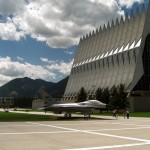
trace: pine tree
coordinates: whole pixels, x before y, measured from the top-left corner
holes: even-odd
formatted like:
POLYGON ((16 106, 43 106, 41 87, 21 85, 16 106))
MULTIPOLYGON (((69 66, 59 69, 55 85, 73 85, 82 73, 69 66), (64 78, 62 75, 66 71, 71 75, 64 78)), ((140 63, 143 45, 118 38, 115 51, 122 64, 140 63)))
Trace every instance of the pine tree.
POLYGON ((127 92, 125 90, 125 85, 124 84, 120 84, 118 90, 120 102, 119 100, 119 106, 120 108, 125 110, 128 106, 129 108, 129 103, 127 99, 127 92))
POLYGON ((111 88, 110 93, 110 104, 116 107, 116 109, 119 105, 119 96, 118 89, 115 85, 111 88))
POLYGON ((102 88, 98 88, 95 93, 96 98, 97 100, 102 101, 102 96, 103 98, 102 92, 103 92, 102 88))
POLYGON ((82 102, 86 100, 87 98, 87 94, 84 88, 82 87, 78 93, 77 98, 77 102, 82 102))
POLYGON ((107 105, 109 103, 110 99, 110 93, 108 88, 105 88, 102 93, 102 98, 103 96, 102 102, 106 103, 107 105))
POLYGON ((127 92, 125 90, 125 85, 121 84, 117 87, 115 86, 113 86, 110 92, 111 101, 111 105, 115 106, 117 108, 124 109, 124 110, 129 107, 129 103, 127 99, 127 92))

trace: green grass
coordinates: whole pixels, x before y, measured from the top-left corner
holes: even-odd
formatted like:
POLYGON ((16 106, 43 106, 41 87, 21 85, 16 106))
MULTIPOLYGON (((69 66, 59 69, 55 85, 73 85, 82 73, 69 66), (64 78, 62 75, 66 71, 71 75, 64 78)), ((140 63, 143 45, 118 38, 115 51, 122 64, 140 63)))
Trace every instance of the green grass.
MULTIPOLYGON (((13 122, 18 121, 50 121, 63 120, 61 121, 66 120, 80 120, 82 119, 83 121, 83 117, 82 116, 77 118, 78 117, 76 117, 69 119, 62 117, 57 117, 49 115, 39 115, 35 114, 37 115, 32 114, 20 113, 4 112, 0 112, 0 122, 11 122, 15 121, 13 122)), ((130 113, 130 117, 150 117, 150 112, 136 112, 134 113, 130 113)), ((108 116, 112 116, 112 113, 110 112, 106 113, 108 112, 104 112, 101 114, 94 114, 97 115, 108 116)), ((119 116, 122 116, 122 113, 120 113, 119 116)))
POLYGON ((43 110, 38 110, 26 109, 17 109, 17 111, 22 112, 46 112, 43 110))
POLYGON ((150 117, 150 112, 136 112, 134 113, 130 113, 130 116, 133 117, 150 117))
POLYGON ((18 113, 4 112, 0 112, 0 122, 4 122, 19 121, 53 121, 58 119, 57 117, 48 115, 38 115, 30 114, 18 113))
POLYGON ((83 115, 80 117, 78 117, 66 118, 62 116, 63 117, 59 117, 50 115, 45 115, 31 114, 25 113, 9 112, 0 112, 0 122, 12 122, 27 121, 58 121, 56 120, 63 121, 67 121, 65 120, 70 121, 83 120, 83 118, 84 120, 83 115))

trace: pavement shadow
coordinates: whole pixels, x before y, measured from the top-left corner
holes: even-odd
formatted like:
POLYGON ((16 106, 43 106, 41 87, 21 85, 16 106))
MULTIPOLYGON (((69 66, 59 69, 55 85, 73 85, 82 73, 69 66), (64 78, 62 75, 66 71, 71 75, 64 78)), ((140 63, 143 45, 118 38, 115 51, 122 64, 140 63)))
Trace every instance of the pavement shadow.
POLYGON ((76 120, 74 121, 79 120, 113 120, 115 119, 105 118, 99 118, 93 117, 89 118, 85 117, 71 117, 71 118, 59 116, 59 118, 58 116, 56 120, 57 120, 61 121, 59 120, 65 121, 65 120, 69 121, 70 120, 71 121, 76 120))

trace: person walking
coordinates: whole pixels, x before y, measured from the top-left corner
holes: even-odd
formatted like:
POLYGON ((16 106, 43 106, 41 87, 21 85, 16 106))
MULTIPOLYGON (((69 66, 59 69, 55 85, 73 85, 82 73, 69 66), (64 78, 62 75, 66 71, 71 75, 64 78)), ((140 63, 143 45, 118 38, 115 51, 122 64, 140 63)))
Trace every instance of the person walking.
POLYGON ((126 117, 126 111, 124 109, 123 114, 124 120, 126 117))
POLYGON ((129 111, 127 109, 126 114, 128 120, 129 118, 129 111))
POLYGON ((116 117, 116 109, 114 109, 113 112, 113 117, 116 117))
POLYGON ((115 115, 116 119, 118 119, 118 110, 116 108, 115 115))

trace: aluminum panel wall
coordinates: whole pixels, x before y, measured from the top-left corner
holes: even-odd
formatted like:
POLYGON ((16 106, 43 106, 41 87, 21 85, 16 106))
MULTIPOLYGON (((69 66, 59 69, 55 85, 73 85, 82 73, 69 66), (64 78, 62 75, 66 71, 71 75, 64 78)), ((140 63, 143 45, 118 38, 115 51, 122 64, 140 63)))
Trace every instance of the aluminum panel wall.
POLYGON ((77 52, 72 69, 71 73, 65 92, 64 99, 66 95, 67 96, 75 96, 82 86, 90 95, 92 91, 97 89, 98 87, 105 88, 107 87, 110 88, 114 85, 118 85, 122 83, 126 86, 127 90, 131 90, 135 85, 144 72, 143 71, 142 60, 142 56, 145 39, 150 30, 149 26, 150 22, 150 7, 146 13, 144 6, 140 14, 139 9, 138 9, 134 16, 132 11, 129 18, 127 14, 124 20, 122 16, 120 20, 116 18, 115 24, 113 20, 110 26, 108 22, 107 28, 104 24, 103 30, 101 26, 100 29, 86 35, 81 38, 79 43, 77 52))

